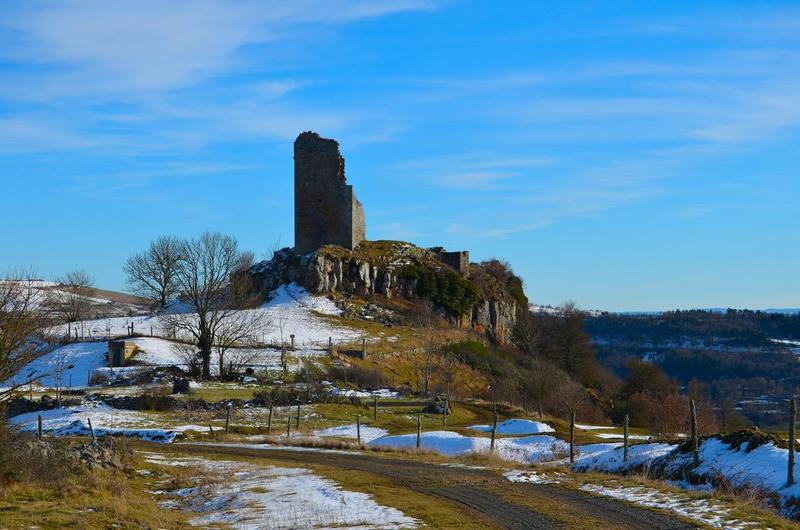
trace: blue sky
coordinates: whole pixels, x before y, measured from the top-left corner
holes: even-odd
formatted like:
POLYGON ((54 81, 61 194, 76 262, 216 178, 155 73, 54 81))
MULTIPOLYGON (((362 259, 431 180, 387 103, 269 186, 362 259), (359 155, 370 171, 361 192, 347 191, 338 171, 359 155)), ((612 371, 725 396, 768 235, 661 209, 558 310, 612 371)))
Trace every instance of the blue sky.
POLYGON ((81 267, 92 273, 100 287, 123 288, 122 262, 158 234, 193 236, 209 228, 236 235, 243 247, 263 256, 274 244, 292 245, 292 140, 305 129, 340 140, 349 178, 366 208, 369 239, 406 239, 421 245, 471 250, 474 261, 500 256, 524 278, 530 299, 546 305, 575 299, 581 307, 626 310, 719 306, 800 307, 800 177, 800 8, 788 2, 495 2, 431 0, 361 1, 98 1, 2 2, 0 21, 0 269, 28 265, 47 278, 81 267))

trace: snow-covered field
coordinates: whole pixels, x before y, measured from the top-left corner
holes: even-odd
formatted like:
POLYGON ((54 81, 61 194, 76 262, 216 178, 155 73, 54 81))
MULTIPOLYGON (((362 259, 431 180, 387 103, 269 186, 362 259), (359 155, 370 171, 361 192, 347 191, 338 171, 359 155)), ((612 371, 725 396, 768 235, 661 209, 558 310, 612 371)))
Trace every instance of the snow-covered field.
POLYGON ((397 509, 380 505, 368 494, 344 490, 336 482, 316 475, 307 469, 291 467, 258 466, 240 462, 191 458, 168 459, 151 453, 146 457, 149 462, 161 465, 200 466, 224 478, 210 489, 199 486, 172 491, 153 492, 165 498, 163 506, 197 513, 190 523, 195 526, 223 525, 243 529, 295 529, 328 528, 385 530, 417 527, 417 522, 397 509))
POLYGON ((654 460, 671 452, 676 446, 665 443, 630 445, 628 461, 624 462, 621 444, 591 444, 595 446, 602 446, 603 450, 589 452, 575 463, 575 468, 580 471, 592 471, 615 472, 646 465, 654 460))
MULTIPOLYGON (((524 419, 508 419, 497 424, 497 434, 506 435, 522 435, 554 432, 554 429, 549 425, 545 423, 524 419)), ((474 425, 467 428, 473 430, 483 432, 492 432, 492 425, 474 425)))
MULTIPOLYGON (((673 484, 689 488, 689 483, 681 479, 682 473, 689 469, 694 482, 703 481, 710 484, 720 476, 734 487, 748 487, 775 493, 781 500, 783 507, 791 499, 800 498, 800 483, 786 487, 787 474, 788 450, 776 447, 771 441, 748 451, 749 442, 745 442, 737 449, 717 438, 709 438, 700 443, 700 466, 691 467, 692 454, 678 452, 677 446, 664 443, 653 443, 630 446, 629 451, 629 460, 624 462, 622 449, 599 452, 577 460, 575 470, 584 471, 623 472, 629 469, 658 465, 665 475, 674 479, 673 484)), ((800 461, 794 467, 795 476, 800 476, 800 461)), ((697 483, 690 487, 696 489, 697 483)))
POLYGON ((42 417, 43 433, 56 436, 89 436, 91 431, 89 425, 90 420, 96 436, 110 435, 131 437, 166 443, 173 442, 179 433, 190 430, 205 433, 208 427, 196 425, 180 425, 164 429, 164 419, 137 411, 115 409, 104 404, 90 401, 79 406, 65 407, 22 414, 11 418, 9 422, 20 427, 22 431, 35 432, 38 428, 38 416, 42 417))
MULTIPOLYGON (((16 377, 4 382, 0 386, 23 383, 30 378, 37 379, 43 387, 85 387, 95 370, 107 366, 107 342, 101 338, 127 333, 128 326, 133 322, 135 331, 146 334, 153 333, 155 337, 142 337, 131 339, 140 349, 133 361, 150 365, 185 365, 181 343, 167 340, 162 320, 157 317, 142 316, 116 318, 83 322, 85 335, 99 340, 73 343, 55 348, 21 370, 16 377)), ((275 290, 273 298, 261 308, 249 312, 266 312, 270 323, 257 338, 262 344, 281 344, 281 327, 283 340, 288 342, 291 334, 295 335, 296 350, 289 352, 289 364, 292 369, 299 367, 299 359, 326 355, 329 336, 335 343, 356 340, 360 335, 356 331, 329 323, 323 316, 337 315, 341 312, 330 299, 314 296, 295 284, 289 284, 275 290)), ((227 353, 228 357, 248 359, 245 364, 257 370, 279 370, 281 351, 276 348, 263 347, 259 348, 234 348, 227 353)), ((64 335, 67 326, 60 326, 57 331, 64 335)), ((218 370, 217 366, 212 361, 212 370, 218 370)))
POLYGON ((1 385, 6 386, 23 383, 30 378, 35 379, 41 385, 47 387, 56 387, 59 383, 57 375, 61 373, 61 386, 68 387, 72 386, 77 387, 85 386, 91 373, 98 367, 107 366, 107 353, 108 347, 106 342, 92 342, 90 343, 76 343, 58 347, 28 364, 15 376, 1 385))
MULTIPOLYGON (((335 342, 345 342, 358 339, 361 335, 352 329, 332 324, 320 316, 341 316, 341 310, 328 298, 311 294, 301 287, 294 284, 284 285, 273 291, 271 299, 258 309, 240 311, 242 314, 263 313, 266 326, 255 338, 261 343, 280 344, 281 338, 288 343, 290 335, 295 334, 295 345, 299 347, 327 347, 329 336, 335 342)), ((135 333, 171 338, 171 334, 165 327, 165 320, 159 316, 142 315, 130 317, 120 317, 87 321, 68 325, 73 330, 79 328, 79 335, 91 339, 99 339, 128 334, 128 327, 133 324, 135 333)), ((64 325, 51 330, 58 336, 65 336, 68 326, 64 325)), ((189 336, 177 335, 177 339, 189 339, 189 336)))
MULTIPOLYGON (((30 363, 15 377, 5 382, 2 386, 10 386, 15 383, 22 383, 33 377, 42 387, 55 388, 59 383, 58 373, 61 373, 60 386, 67 388, 73 387, 80 388, 89 384, 89 379, 99 370, 106 379, 140 369, 134 366, 121 368, 108 369, 107 354, 108 344, 105 340, 100 342, 80 342, 58 347, 30 363)), ((136 344, 138 350, 132 360, 139 364, 149 366, 173 366, 186 367, 186 360, 183 353, 184 345, 160 338, 142 337, 128 340, 136 344)), ((229 358, 238 358, 247 359, 245 365, 256 370, 276 371, 281 369, 281 353, 279 349, 271 348, 232 348, 225 354, 229 358)), ((303 348, 288 352, 287 363, 290 369, 297 369, 302 358, 313 358, 327 355, 327 349, 303 348)), ((212 376, 219 370, 212 354, 212 376)))
MULTIPOLYGON (((700 466, 693 470, 694 474, 712 477, 719 475, 724 476, 735 488, 747 485, 775 492, 785 501, 792 497, 800 497, 800 483, 786 488, 788 450, 777 447, 771 442, 767 443, 748 451, 748 442, 743 443, 741 447, 735 449, 719 439, 713 438, 702 441, 700 448, 700 466)), ((692 455, 676 453, 671 456, 666 472, 677 471, 680 467, 691 461, 692 455)), ((800 476, 800 462, 796 462, 794 468, 795 477, 800 476)))

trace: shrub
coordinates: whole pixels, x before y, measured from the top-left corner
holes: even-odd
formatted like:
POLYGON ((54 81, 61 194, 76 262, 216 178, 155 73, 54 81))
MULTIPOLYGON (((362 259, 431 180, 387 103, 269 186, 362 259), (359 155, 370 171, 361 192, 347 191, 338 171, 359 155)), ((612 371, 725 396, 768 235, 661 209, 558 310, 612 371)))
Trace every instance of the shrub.
POLYGON ((332 366, 328 371, 328 378, 348 384, 353 384, 361 388, 376 389, 387 386, 387 382, 382 372, 378 369, 354 365, 349 367, 343 366, 332 366))
POLYGON ((455 358, 474 369, 484 370, 488 368, 489 364, 489 353, 485 345, 481 342, 467 339, 463 341, 450 343, 445 346, 445 353, 453 354, 455 358))
POLYGON ((427 298, 451 315, 457 317, 467 314, 479 299, 479 293, 477 287, 471 282, 463 278, 458 274, 449 270, 435 270, 407 264, 400 272, 400 279, 414 281, 416 285, 416 294, 423 298, 427 298))

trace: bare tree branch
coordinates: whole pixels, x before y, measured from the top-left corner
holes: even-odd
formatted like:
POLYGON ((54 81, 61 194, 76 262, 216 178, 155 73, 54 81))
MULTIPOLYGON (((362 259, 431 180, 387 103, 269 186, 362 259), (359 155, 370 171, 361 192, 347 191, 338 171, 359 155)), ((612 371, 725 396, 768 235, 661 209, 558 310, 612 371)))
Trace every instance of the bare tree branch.
POLYGON ((91 298, 94 293, 94 280, 85 270, 77 270, 68 273, 58 280, 58 285, 49 290, 49 305, 57 318, 64 322, 77 322, 88 319, 91 306, 91 298))
MULTIPOLYGON (((42 354, 41 342, 42 334, 47 324, 47 309, 44 292, 27 271, 9 273, 0 282, 0 382, 13 378, 29 363, 42 354)), ((45 374, 27 374, 28 378, 0 391, 0 401, 5 400, 15 389, 45 374)))
POLYGON ((129 288, 135 293, 151 302, 160 309, 164 309, 177 292, 176 275, 181 257, 182 243, 178 238, 171 236, 162 236, 151 242, 146 251, 131 256, 126 262, 123 268, 129 288))

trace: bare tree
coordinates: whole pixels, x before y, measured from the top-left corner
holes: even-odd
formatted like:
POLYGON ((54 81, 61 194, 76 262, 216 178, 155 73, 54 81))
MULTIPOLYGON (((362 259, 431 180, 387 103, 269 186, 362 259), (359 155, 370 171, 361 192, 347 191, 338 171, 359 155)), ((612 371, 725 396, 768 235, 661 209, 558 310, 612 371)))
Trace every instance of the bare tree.
POLYGON ((436 362, 442 351, 442 344, 437 334, 437 328, 440 322, 440 318, 433 307, 430 303, 427 303, 418 317, 418 324, 422 331, 423 338, 422 353, 422 357, 417 362, 417 368, 418 377, 421 382, 421 390, 424 394, 429 395, 431 390, 431 382, 436 362))
POLYGON ((53 376, 56 388, 56 397, 58 405, 61 406, 64 386, 65 382, 64 379, 68 372, 74 368, 74 364, 77 356, 74 352, 66 348, 60 348, 55 350, 49 360, 50 370, 50 375, 53 376))
POLYGON ((218 359, 220 376, 229 375, 242 370, 246 365, 251 363, 258 356, 258 352, 251 350, 241 349, 255 344, 260 333, 264 333, 272 327, 272 319, 270 314, 264 311, 241 311, 232 313, 222 320, 217 328, 214 343, 218 359), (229 356, 228 353, 232 348, 237 348, 229 356))
POLYGON ((150 301, 160 309, 164 309, 177 291, 176 277, 181 257, 182 243, 178 238, 171 236, 161 236, 150 243, 148 249, 143 252, 135 254, 128 259, 123 268, 129 288, 135 293, 150 301))
POLYGON ((76 322, 88 319, 91 303, 91 298, 94 293, 94 280, 85 270, 77 270, 68 273, 61 278, 57 280, 58 285, 49 290, 50 300, 49 304, 56 316, 63 322, 76 322))
MULTIPOLYGON (((28 364, 42 353, 40 338, 47 323, 47 315, 44 293, 33 279, 31 274, 26 272, 13 272, 8 274, 0 282, 0 382, 12 379, 28 364)), ((4 401, 19 387, 46 374, 24 374, 28 376, 24 381, 16 381, 0 390, 0 401, 4 401)))
POLYGON ((234 314, 246 305, 240 297, 243 289, 235 284, 248 276, 244 271, 249 265, 251 257, 240 252, 236 238, 214 232, 206 232, 196 239, 182 241, 179 261, 175 276, 177 297, 189 307, 189 312, 165 314, 166 325, 178 331, 182 330, 194 338, 202 360, 202 376, 209 379, 212 350, 221 326, 234 314))

